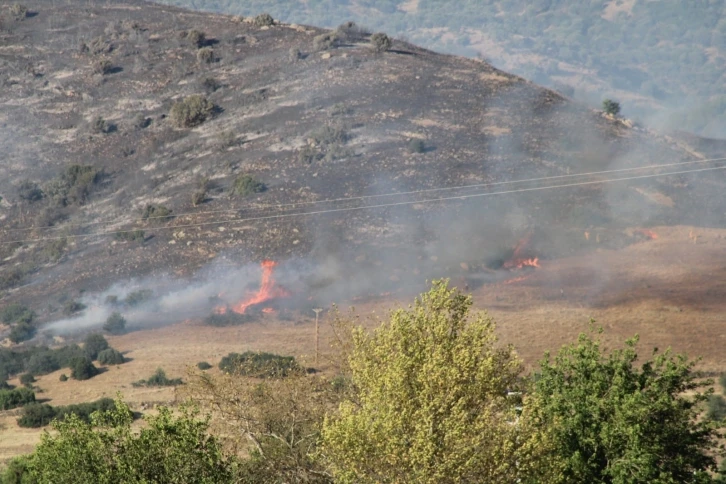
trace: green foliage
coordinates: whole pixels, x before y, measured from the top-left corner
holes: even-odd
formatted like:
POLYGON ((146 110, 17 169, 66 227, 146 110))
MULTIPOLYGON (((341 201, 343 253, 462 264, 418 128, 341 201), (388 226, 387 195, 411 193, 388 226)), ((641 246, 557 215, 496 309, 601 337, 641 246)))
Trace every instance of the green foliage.
POLYGON ((726 400, 723 396, 714 394, 708 396, 707 405, 707 417, 712 420, 723 420, 726 416, 726 400))
POLYGON ((328 32, 314 37, 313 42, 313 50, 317 52, 329 50, 338 46, 339 44, 339 39, 338 35, 334 32, 328 32))
POLYGON ((134 291, 128 294, 124 300, 124 304, 130 307, 138 306, 140 304, 151 299, 153 296, 153 291, 149 289, 139 289, 141 290, 134 291))
POLYGON ((71 378, 81 381, 89 379, 98 374, 99 370, 94 366, 91 359, 87 357, 76 357, 71 360, 70 364, 71 374, 71 378))
POLYGON ((115 238, 118 240, 132 242, 145 242, 145 231, 140 229, 136 229, 134 230, 119 232, 115 233, 115 238))
POLYGON ((112 348, 108 348, 98 353, 98 360, 99 364, 106 365, 113 365, 124 364, 125 360, 124 356, 120 352, 112 348))
POLYGON ((32 384, 36 381, 34 377, 31 373, 25 373, 21 375, 20 374, 19 380, 22 385, 28 388, 32 388, 32 384))
POLYGON ((563 465, 558 482, 578 482, 624 484, 649 483, 709 483, 708 470, 715 470, 714 452, 718 453, 716 425, 698 418, 702 404, 709 396, 698 391, 709 383, 698 382, 693 362, 681 355, 654 352, 652 359, 642 360, 636 352, 637 337, 627 341, 625 347, 608 353, 603 351, 598 337, 581 333, 576 344, 564 346, 553 359, 548 355, 541 362, 534 384, 537 402, 535 417, 551 429, 557 453, 563 465), (635 366, 636 361, 642 361, 639 368, 635 366))
POLYGON ((613 116, 617 116, 620 112, 620 104, 610 99, 605 99, 602 104, 602 108, 605 113, 613 116))
POLYGON ((91 360, 95 360, 100 352, 110 347, 109 346, 108 342, 102 334, 98 333, 91 333, 86 336, 84 340, 84 349, 85 353, 91 360))
POLYGON ((260 319, 260 313, 248 309, 245 313, 241 314, 231 311, 227 311, 223 313, 217 313, 215 312, 211 314, 204 320, 205 324, 212 326, 222 327, 238 325, 256 321, 260 319))
POLYGON ((376 52, 380 53, 388 51, 392 46, 392 40, 384 33, 376 33, 371 36, 370 41, 371 48, 376 52))
POLYGON ((10 13, 13 19, 17 21, 22 21, 27 17, 28 13, 28 8, 24 5, 16 3, 10 7, 10 13))
POLYGON ((16 303, 12 303, 5 307, 0 313, 0 319, 3 323, 10 324, 18 322, 22 322, 31 323, 35 317, 35 313, 26 306, 16 303))
POLYGON ((172 106, 170 113, 170 117, 173 124, 180 128, 189 128, 197 126, 201 124, 205 121, 212 115, 214 108, 214 104, 208 101, 206 97, 199 95, 191 95, 180 101, 175 102, 172 106))
POLYGON ((0 410, 7 410, 23 406, 29 403, 35 402, 35 393, 31 390, 24 387, 13 389, 0 390, 0 410))
POLYGON ((154 223, 159 224, 169 221, 172 217, 172 210, 163 205, 159 205, 147 204, 144 208, 142 212, 142 219, 150 221, 154 223))
POLYGON ((409 141, 408 146, 408 151, 412 153, 423 153, 425 150, 425 146, 423 140, 414 138, 409 141))
POLYGON ((59 380, 59 381, 64 382, 68 380, 68 376, 64 373, 60 375, 59 380))
POLYGON ((160 407, 158 415, 146 417, 146 424, 139 433, 131 430, 132 416, 127 405, 117 399, 114 410, 92 414, 90 423, 86 423, 74 415, 53 423, 54 432, 43 434, 40 444, 28 458, 28 468, 32 477, 43 483, 69 484, 74 483, 112 484, 124 483, 221 484, 233 482, 232 460, 224 456, 220 445, 215 438, 207 435, 208 419, 200 419, 198 411, 184 406, 177 418, 168 407, 160 407))
POLYGON ((222 87, 221 83, 213 77, 205 77, 201 82, 201 86, 206 92, 210 94, 216 91, 222 87))
POLYGON ((50 181, 45 185, 43 190, 50 199, 59 206, 74 205, 81 205, 85 204, 98 183, 101 179, 102 173, 92 166, 75 164, 69 166, 60 176, 50 181))
POLYGON ((0 274, 0 290, 7 290, 21 285, 25 280, 26 276, 31 272, 28 267, 20 266, 14 266, 16 267, 5 268, 0 274))
POLYGON ((132 386, 137 387, 145 386, 149 387, 153 387, 176 386, 183 384, 183 383, 181 378, 169 379, 166 375, 165 371, 161 368, 157 368, 156 372, 152 376, 146 380, 140 380, 132 383, 132 386))
POLYGON ((207 39, 205 33, 195 29, 185 32, 183 36, 193 45, 198 48, 203 47, 206 43, 207 39))
POLYGON ((206 198, 206 191, 201 190, 197 190, 193 192, 191 199, 192 205, 196 207, 204 202, 206 198))
POLYGON ((62 421, 69 417, 70 415, 74 415, 83 422, 90 423, 92 414, 97 411, 104 412, 115 410, 115 404, 113 399, 107 398, 103 398, 93 402, 54 407, 48 404, 32 403, 24 406, 21 416, 17 421, 18 425, 25 428, 40 428, 48 425, 55 419, 62 421))
POLYGON ((201 64, 208 64, 212 63, 216 61, 214 50, 210 47, 203 47, 197 51, 196 58, 197 56, 197 61, 201 64))
POLYGON ((5 484, 37 484, 37 480, 31 477, 28 468, 28 456, 20 456, 12 459, 7 465, 0 477, 0 483, 5 484))
POLYGON ((234 195, 241 196, 246 196, 258 193, 264 192, 267 188, 265 184, 257 180, 250 175, 246 174, 242 174, 236 178, 232 186, 231 191, 234 195))
MULTIPOLYGON (((113 66, 110 60, 106 59, 98 59, 93 62, 92 68, 95 74, 101 75, 105 75, 111 72, 113 66)), ((96 132, 105 132, 105 130, 100 130, 96 132)), ((99 117, 98 119, 103 119, 99 117)))
POLYGON ((202 371, 207 370, 212 368, 212 365, 205 361, 200 361, 202 362, 198 362, 196 366, 202 371))
POLYGON ((269 13, 263 13, 256 16, 253 21, 254 25, 258 27, 269 26, 274 25, 274 19, 269 13))
POLYGON ((19 343, 23 341, 29 340, 35 336, 37 330, 32 324, 22 321, 15 324, 12 328, 8 336, 9 339, 14 343, 19 343))
POLYGON ((720 374, 719 377, 719 385, 721 386, 722 392, 726 392, 726 372, 720 374))
POLYGON ((234 353, 230 353, 221 359, 219 366, 220 370, 229 374, 247 376, 257 378, 277 378, 284 377, 304 371, 296 361, 294 357, 290 356, 283 356, 265 352, 252 352, 248 351, 242 354, 234 353))
POLYGON ((68 316, 72 315, 86 309, 86 305, 78 301, 72 299, 64 303, 63 309, 63 313, 68 316))
POLYGON ((50 373, 61 368, 58 358, 55 356, 53 352, 48 351, 44 352, 39 352, 32 355, 29 359, 26 365, 26 369, 30 375, 42 375, 50 373))
POLYGON ((23 200, 31 202, 37 201, 42 199, 44 195, 43 191, 37 183, 30 180, 26 179, 22 180, 18 186, 18 196, 23 200))
POLYGON ((103 329, 108 332, 115 335, 123 334, 125 332, 126 324, 126 319, 118 312, 113 312, 107 319, 103 326, 103 329))
POLYGON ((545 482, 547 467, 541 458, 549 451, 543 436, 524 419, 518 419, 519 410, 507 397, 507 392, 519 388, 522 366, 512 348, 497 346, 494 322, 484 314, 470 315, 471 298, 449 289, 446 281, 436 281, 429 292, 422 295, 409 310, 398 309, 371 335, 362 328, 353 328, 348 360, 355 397, 342 401, 337 415, 328 417, 323 428, 323 454, 329 458, 337 482, 365 483, 384 482, 449 483, 468 482, 507 483, 524 481, 545 482))

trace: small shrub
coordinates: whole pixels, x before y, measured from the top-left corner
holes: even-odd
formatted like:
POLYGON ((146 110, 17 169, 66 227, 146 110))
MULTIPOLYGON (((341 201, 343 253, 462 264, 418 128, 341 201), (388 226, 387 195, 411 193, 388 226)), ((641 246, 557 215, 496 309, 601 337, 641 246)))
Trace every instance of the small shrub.
POLYGON ((205 320, 205 324, 218 327, 222 327, 238 325, 256 321, 260 318, 260 314, 252 310, 248 309, 244 314, 239 314, 232 311, 227 311, 223 313, 211 313, 205 320))
POLYGON ((13 267, 4 270, 0 275, 0 290, 5 290, 13 288, 21 285, 24 281, 27 274, 23 267, 13 267))
POLYGON ((27 17, 28 13, 28 8, 21 4, 15 3, 10 8, 10 13, 14 20, 18 21, 22 21, 27 17))
POLYGON ((384 33, 376 33, 371 36, 370 41, 371 48, 377 53, 381 53, 389 50, 392 46, 392 40, 384 33))
POLYGON ((28 428, 38 428, 46 426, 54 419, 61 421, 65 419, 71 414, 75 415, 82 421, 88 423, 91 419, 91 415, 95 412, 105 412, 116 408, 113 399, 107 398, 103 398, 96 401, 71 405, 54 407, 47 404, 38 404, 34 403, 24 407, 22 415, 18 420, 18 426, 28 428))
POLYGON ((310 133, 311 138, 319 145, 326 146, 336 144, 345 144, 349 139, 349 135, 345 127, 336 125, 326 125, 315 130, 310 133))
POLYGON ((93 62, 92 67, 94 73, 100 75, 105 75, 111 72, 112 64, 110 60, 106 59, 99 59, 93 62))
POLYGON ((332 106, 330 111, 330 115, 333 116, 349 115, 353 113, 353 109, 345 103, 337 103, 332 106))
POLYGON ((339 44, 339 38, 335 32, 328 32, 314 37, 313 42, 313 47, 314 51, 319 52, 329 50, 338 46, 339 44))
POLYGON ((68 376, 64 373, 60 375, 59 380, 62 382, 64 382, 68 380, 68 376))
POLYGON ((360 28, 356 23, 352 21, 348 21, 340 25, 335 31, 338 37, 344 40, 351 42, 362 40, 367 33, 364 29, 360 28))
POLYGON ((71 378, 81 381, 83 380, 87 380, 98 374, 99 370, 93 364, 90 358, 86 357, 76 357, 70 362, 71 378))
POLYGON ((235 179, 232 188, 232 194, 239 196, 246 196, 258 193, 264 192, 267 188, 265 184, 256 180, 250 175, 246 174, 242 174, 235 179))
POLYGON ((201 82, 201 86, 206 92, 211 94, 216 91, 222 87, 220 83, 215 78, 211 77, 205 77, 201 82))
POLYGON ((172 210, 168 208, 163 205, 155 205, 149 204, 144 207, 141 219, 145 220, 149 220, 155 223, 162 223, 168 221, 172 216, 172 210))
POLYGON ((190 43, 198 48, 203 47, 206 43, 206 37, 205 33, 195 29, 194 29, 187 32, 185 37, 190 43))
POLYGON ((205 201, 206 197, 206 191, 200 190, 196 190, 198 191, 193 192, 191 200, 192 201, 192 205, 195 207, 201 204, 205 201))
POLYGON ((115 233, 114 237, 118 240, 122 241, 135 242, 143 242, 145 239, 145 230, 136 229, 135 230, 119 232, 115 233))
POLYGON ((214 104, 207 100, 204 96, 198 95, 191 95, 182 100, 173 104, 170 113, 171 120, 178 128, 188 128, 200 125, 212 115, 214 108, 214 104))
POLYGON ((24 406, 22 416, 17 420, 18 426, 25 428, 38 428, 49 425, 56 416, 56 409, 49 404, 31 403, 24 406))
POLYGON ((223 151, 238 144, 239 142, 237 136, 233 131, 229 130, 225 130, 218 134, 216 140, 216 145, 219 150, 223 151))
POLYGON ((220 370, 226 373, 257 378, 275 378, 284 377, 294 372, 299 372, 303 370, 296 362, 294 357, 284 356, 263 352, 251 352, 249 351, 241 354, 235 353, 231 353, 221 359, 219 366, 220 370))
POLYGON ((605 113, 613 116, 617 116, 620 112, 620 104, 610 99, 605 99, 602 104, 602 108, 605 113))
POLYGON ((105 134, 109 132, 109 125, 102 116, 96 116, 91 122, 91 132, 95 134, 105 134))
POLYGON ((207 370, 213 367, 212 366, 212 365, 205 361, 202 361, 197 363, 197 367, 201 370, 207 370))
POLYGON ((203 64, 207 64, 215 62, 216 58, 215 59, 215 54, 212 48, 208 47, 203 47, 197 51, 196 55, 198 63, 203 64))
POLYGON ((166 376, 165 372, 162 368, 158 368, 154 374, 149 379, 145 380, 141 380, 132 383, 132 386, 137 387, 143 386, 152 387, 175 386, 180 385, 183 383, 181 379, 182 378, 170 379, 166 376))
POLYGON ((107 319, 103 326, 103 329, 108 332, 115 335, 124 334, 126 326, 126 321, 124 317, 118 312, 113 312, 107 319))
POLYGON ((63 313, 68 316, 72 315, 86 309, 86 305, 78 301, 74 300, 69 300, 64 304, 63 309, 63 313))
POLYGON ((124 356, 120 352, 115 349, 111 348, 107 348, 98 354, 98 360, 99 364, 106 365, 113 365, 124 364, 125 360, 124 356))
POLYGON ((37 201, 42 199, 44 195, 43 191, 37 183, 27 179, 21 181, 18 187, 18 196, 23 200, 31 202, 37 201))
POLYGON ((304 56, 302 52, 301 52, 299 48, 294 48, 294 47, 290 49, 288 54, 288 58, 290 62, 295 62, 304 58, 304 56))
MULTIPOLYGON (((89 197, 94 187, 101 179, 101 172, 92 166, 75 164, 69 166, 59 177, 52 180, 45 185, 44 190, 47 196, 53 200, 56 205, 62 206, 74 204, 83 205, 89 197)), ((95 120, 90 129, 95 129, 95 120)))
POLYGON ((707 417, 711 420, 721 420, 726 418, 726 400, 723 396, 719 395, 710 395, 707 402, 707 417))
POLYGON ((144 129, 149 126, 151 122, 151 118, 148 117, 141 113, 138 113, 134 119, 133 126, 137 129, 144 129))
POLYGON ((31 356, 26 365, 26 370, 33 375, 42 375, 50 373, 61 368, 59 363, 53 352, 49 351, 36 353, 31 356))
POLYGON ((408 144, 408 151, 412 153, 424 153, 425 149, 425 145, 422 139, 411 139, 408 144))
POLYGON ((31 339, 35 336, 36 332, 36 328, 32 324, 25 322, 20 321, 13 326, 8 336, 11 342, 16 343, 16 344, 31 339))
POLYGON ((258 15, 254 18, 253 23, 256 27, 270 26, 274 25, 274 19, 270 14, 266 13, 261 13, 263 14, 258 15))
POLYGON ((152 298, 153 296, 153 291, 149 289, 143 289, 135 291, 128 294, 124 300, 124 302, 127 306, 132 307, 136 306, 152 298))
POLYGON ((96 360, 100 352, 110 347, 107 341, 104 336, 98 333, 92 333, 87 335, 84 341, 84 346, 83 346, 85 354, 92 360, 96 360))
POLYGON ((7 410, 23 406, 29 403, 35 402, 35 393, 31 390, 24 387, 10 390, 0 390, 0 410, 7 410))
POLYGON ((32 384, 36 382, 35 378, 34 377, 31 373, 23 373, 19 378, 20 383, 24 386, 28 388, 32 388, 32 384))
POLYGON ((324 158, 325 156, 320 150, 310 145, 306 145, 298 151, 297 156, 298 161, 302 163, 311 163, 319 160, 324 158))

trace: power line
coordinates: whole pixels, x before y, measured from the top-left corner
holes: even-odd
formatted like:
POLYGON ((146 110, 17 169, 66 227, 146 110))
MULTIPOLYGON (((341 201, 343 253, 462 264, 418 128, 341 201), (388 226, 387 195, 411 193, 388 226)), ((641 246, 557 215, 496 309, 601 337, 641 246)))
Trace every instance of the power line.
MULTIPOLYGON (((726 169, 726 166, 713 167, 665 173, 644 175, 603 180, 590 181, 548 186, 526 188, 502 191, 419 200, 353 207, 330 209, 307 212, 286 213, 239 219, 231 219, 218 221, 179 225, 168 227, 158 227, 157 230, 164 230, 197 227, 230 223, 238 223, 287 218, 299 216, 306 216, 369 209, 373 209, 458 200, 464 200, 489 196, 546 190, 556 188, 562 188, 600 184, 616 182, 686 174, 726 169)), ((98 232, 90 234, 82 234, 57 237, 51 237, 28 239, 0 242, 0 245, 17 243, 36 242, 77 238, 82 238, 129 233, 138 229, 129 229, 118 231, 98 232)))
MULTIPOLYGON (((695 160, 665 164, 647 165, 646 166, 573 174, 557 175, 545 177, 455 186, 451 187, 441 187, 401 192, 392 192, 384 194, 365 195, 313 201, 305 201, 280 204, 270 204, 251 207, 255 211, 261 211, 269 209, 278 209, 284 207, 293 207, 329 203, 333 203, 378 198, 420 194, 440 191, 459 190, 512 184, 516 184, 570 178, 584 177, 644 170, 657 169, 668 167, 725 161, 726 158, 714 158, 703 160, 695 160)), ((231 209, 191 212, 160 216, 152 216, 145 218, 137 218, 131 222, 135 223, 158 219, 168 219, 186 216, 194 216, 238 212, 247 207, 240 207, 231 209)), ((119 220, 115 220, 67 224, 61 227, 50 226, 15 228, 6 229, 5 232, 12 232, 34 230, 49 230, 53 231, 62 230, 72 227, 89 227, 95 225, 112 224, 119 220)))

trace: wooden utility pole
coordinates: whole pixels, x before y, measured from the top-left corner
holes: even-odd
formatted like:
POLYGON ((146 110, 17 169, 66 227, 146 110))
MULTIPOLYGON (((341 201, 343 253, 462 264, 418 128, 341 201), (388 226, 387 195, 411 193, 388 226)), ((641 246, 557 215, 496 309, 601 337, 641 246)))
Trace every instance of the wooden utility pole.
POLYGON ((314 310, 316 316, 315 325, 315 364, 318 365, 319 361, 319 313, 324 310, 321 308, 312 309, 314 310))

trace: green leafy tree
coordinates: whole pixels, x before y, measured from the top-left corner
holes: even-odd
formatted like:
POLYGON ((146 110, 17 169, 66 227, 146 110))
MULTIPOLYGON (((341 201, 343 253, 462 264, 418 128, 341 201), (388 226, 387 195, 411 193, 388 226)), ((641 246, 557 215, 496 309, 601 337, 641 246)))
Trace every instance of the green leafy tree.
POLYGON ((110 347, 107 341, 104 336, 98 333, 92 333, 87 335, 84 341, 84 350, 87 356, 92 360, 97 359, 99 352, 100 352, 110 347))
POLYGON ((484 314, 470 315, 472 299, 448 288, 447 281, 436 281, 428 293, 422 295, 411 309, 394 311, 388 321, 370 335, 361 328, 353 330, 349 358, 351 378, 355 393, 340 404, 338 416, 327 418, 323 430, 323 453, 329 460, 337 481, 363 483, 455 483, 466 482, 511 483, 531 479, 535 482, 547 482, 547 466, 540 454, 547 451, 546 437, 519 415, 520 409, 527 413, 526 400, 523 407, 516 405, 508 395, 520 386, 522 366, 511 347, 498 347, 494 331, 494 322, 484 314))
POLYGON ((15 324, 12 328, 8 336, 9 339, 14 343, 19 343, 31 339, 36 333, 36 328, 32 324, 22 321, 15 324))
POLYGON ((179 416, 174 416, 168 407, 160 407, 158 415, 147 417, 145 427, 138 433, 131 431, 132 415, 127 405, 117 399, 114 410, 92 414, 90 423, 83 422, 77 415, 71 414, 63 421, 55 421, 53 425, 54 433, 45 432, 35 452, 28 457, 27 466, 30 476, 40 483, 95 483, 100 484, 123 483, 220 484, 233 482, 232 459, 225 457, 217 440, 207 434, 208 420, 199 418, 199 412, 187 406, 183 407, 179 416))
POLYGON ((610 99, 605 99, 602 104, 603 111, 608 114, 613 116, 617 116, 620 112, 621 107, 619 103, 614 101, 610 99))
POLYGON ((107 319, 103 326, 103 329, 108 332, 115 335, 123 334, 125 332, 126 324, 126 319, 118 312, 113 312, 107 319))
POLYGON ((78 380, 87 380, 98 374, 99 370, 93 364, 90 358, 86 357, 77 357, 70 360, 71 378, 78 380))
POLYGON ((637 337, 627 340, 624 348, 608 352, 602 350, 599 337, 581 333, 576 344, 564 346, 553 360, 547 354, 535 379, 536 399, 535 416, 552 429, 557 452, 563 465, 558 482, 569 483, 575 482, 625 484, 707 483, 712 481, 707 471, 716 471, 714 455, 719 453, 717 424, 698 417, 711 390, 701 394, 698 390, 711 383, 698 382, 693 362, 681 355, 672 355, 669 350, 661 354, 655 350, 652 359, 646 360, 638 368, 637 337))
POLYGON ((108 348, 98 353, 98 362, 103 365, 113 365, 124 364, 125 360, 124 356, 117 350, 113 348, 108 348))

